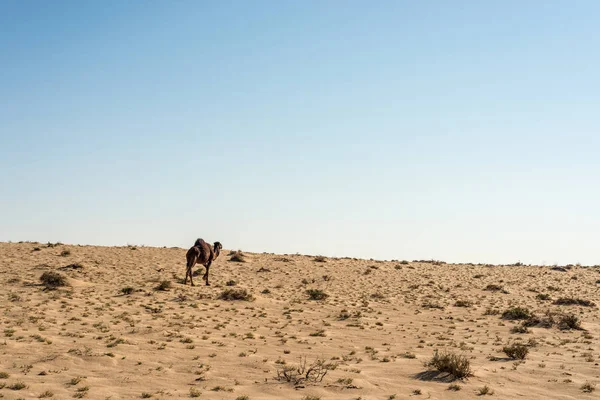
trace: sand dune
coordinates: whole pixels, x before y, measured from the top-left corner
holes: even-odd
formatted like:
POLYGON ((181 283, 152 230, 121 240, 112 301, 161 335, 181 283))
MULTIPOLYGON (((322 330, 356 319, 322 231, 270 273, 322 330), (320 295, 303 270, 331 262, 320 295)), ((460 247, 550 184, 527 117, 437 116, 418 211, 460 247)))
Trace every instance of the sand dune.
POLYGON ((598 391, 589 393, 600 380, 598 359, 599 312, 594 303, 599 303, 600 268, 574 266, 561 270, 545 266, 452 265, 434 262, 409 262, 327 258, 320 262, 308 255, 246 254, 246 263, 228 261, 226 250, 211 268, 211 287, 204 286, 200 274, 195 277, 195 287, 181 285, 185 272, 185 249, 175 248, 73 246, 29 243, 0 243, 0 304, 2 327, 0 338, 0 397, 8 399, 46 397, 56 399, 76 398, 105 399, 155 398, 260 399, 451 399, 478 398, 486 385, 492 398, 563 399, 596 398, 598 391), (468 359, 473 375, 461 381, 423 366, 436 352, 451 351, 468 359), (321 359, 322 381, 277 379, 287 367, 299 364, 305 357, 308 367, 321 359), (46 291, 39 277, 50 270, 67 278, 67 286, 46 291), (523 321, 503 318, 501 314, 518 306, 538 317, 527 319, 529 327, 522 327, 523 321), (529 352, 523 361, 508 358, 503 347, 522 342, 529 352), (253 298, 250 302, 218 299, 225 290, 245 290, 253 298), (310 300, 308 290, 327 295, 323 300, 310 300), (568 320, 584 329, 568 329, 563 316, 576 316, 568 320), (559 298, 574 300, 576 304, 555 304, 559 298), (164 290, 155 289, 164 281, 172 285, 164 290))

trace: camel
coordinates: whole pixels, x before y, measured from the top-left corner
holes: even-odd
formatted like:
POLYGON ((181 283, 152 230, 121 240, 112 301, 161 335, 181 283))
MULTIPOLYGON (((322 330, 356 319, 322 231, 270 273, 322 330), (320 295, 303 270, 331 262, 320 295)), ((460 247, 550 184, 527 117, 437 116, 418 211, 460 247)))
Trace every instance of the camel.
POLYGON ((189 249, 186 255, 187 263, 186 276, 184 282, 184 286, 187 282, 188 275, 190 279, 191 286, 195 286, 192 277, 192 269, 196 263, 206 266, 206 271, 202 279, 206 281, 206 285, 210 286, 208 278, 210 265, 219 256, 222 246, 220 242, 215 242, 212 247, 202 239, 198 238, 195 243, 194 246, 189 249))

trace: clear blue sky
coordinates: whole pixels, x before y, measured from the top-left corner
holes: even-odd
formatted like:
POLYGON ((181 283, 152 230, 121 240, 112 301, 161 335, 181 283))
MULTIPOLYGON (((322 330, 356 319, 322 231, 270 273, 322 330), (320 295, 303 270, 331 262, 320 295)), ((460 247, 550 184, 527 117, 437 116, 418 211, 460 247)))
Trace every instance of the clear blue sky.
POLYGON ((198 236, 236 249, 388 259, 440 259, 448 261, 600 264, 600 2, 596 1, 172 1, 1 1, 0 11, 0 241, 26 240, 108 245, 139 244, 189 247, 198 236))

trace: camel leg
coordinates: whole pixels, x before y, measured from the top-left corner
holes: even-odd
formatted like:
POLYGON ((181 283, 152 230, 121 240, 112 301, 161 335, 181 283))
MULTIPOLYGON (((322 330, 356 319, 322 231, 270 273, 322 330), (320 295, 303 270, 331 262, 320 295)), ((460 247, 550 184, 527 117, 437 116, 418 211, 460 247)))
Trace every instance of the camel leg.
POLYGON ((211 263, 212 262, 208 262, 205 267, 206 267, 206 271, 203 277, 203 278, 206 282, 207 287, 208 286, 210 285, 209 282, 208 278, 209 274, 209 270, 211 263))
POLYGON ((193 282, 193 266, 189 268, 188 269, 187 273, 189 274, 191 286, 195 286, 193 282))

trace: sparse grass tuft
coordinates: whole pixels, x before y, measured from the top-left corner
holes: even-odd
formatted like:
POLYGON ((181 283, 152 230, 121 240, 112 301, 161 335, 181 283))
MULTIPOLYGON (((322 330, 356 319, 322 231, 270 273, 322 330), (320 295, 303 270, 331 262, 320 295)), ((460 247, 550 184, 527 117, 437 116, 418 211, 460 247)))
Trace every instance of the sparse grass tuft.
POLYGON ((457 384, 450 384, 448 388, 448 390, 453 391, 460 391, 462 387, 457 384))
POLYGON ((479 389, 478 391, 478 395, 481 396, 488 395, 492 395, 494 394, 493 390, 491 390, 486 384, 485 386, 479 389))

